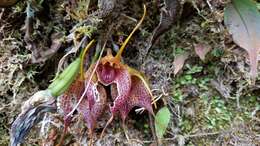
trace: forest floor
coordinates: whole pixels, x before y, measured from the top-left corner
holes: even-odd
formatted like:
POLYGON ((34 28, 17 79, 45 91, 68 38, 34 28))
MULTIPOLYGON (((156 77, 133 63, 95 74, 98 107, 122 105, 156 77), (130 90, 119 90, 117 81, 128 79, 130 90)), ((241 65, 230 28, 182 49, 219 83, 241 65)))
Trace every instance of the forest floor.
MULTIPOLYGON (((176 24, 168 31, 162 35, 148 52, 144 51, 147 41, 160 20, 160 8, 156 0, 120 0, 112 0, 104 1, 90 0, 89 8, 85 5, 89 0, 82 0, 74 5, 62 0, 46 0, 42 1, 33 1, 32 6, 35 12, 31 25, 26 17, 26 2, 20 2, 11 8, 0 9, 0 136, 0 145, 8 145, 10 127, 15 118, 21 111, 20 107, 27 99, 37 91, 46 89, 54 77, 58 67, 58 63, 62 56, 71 49, 75 42, 68 41, 69 36, 74 33, 75 40, 79 42, 84 35, 100 41, 108 40, 107 48, 112 48, 114 52, 135 26, 137 22, 141 17, 143 12, 143 4, 147 5, 147 15, 141 27, 132 37, 123 55, 124 62, 144 73, 149 80, 153 95, 158 99, 156 113, 160 107, 167 106, 172 113, 171 122, 162 141, 164 145, 260 145, 260 78, 256 79, 256 84, 252 85, 250 80, 247 53, 241 48, 234 44, 224 25, 224 9, 228 1, 222 0, 192 0, 182 1, 180 12, 182 14, 176 24), (207 47, 209 51, 202 61, 195 51, 197 46, 207 47), (182 55, 183 55, 184 66, 175 75, 176 67, 176 58, 182 55), (104 6, 101 13, 98 9, 102 6, 102 2, 107 2, 104 6), (82 23, 86 23, 88 27, 80 27, 82 23), (30 43, 26 38, 30 33, 30 43), (62 42, 58 41, 62 38, 62 42)), ((127 128, 130 140, 126 139, 118 118, 107 129, 105 136, 102 140, 96 135, 94 145, 149 145, 155 143, 150 128, 150 122, 147 112, 141 114, 131 111, 127 121, 127 128)), ((82 131, 84 125, 83 121, 79 121, 76 126, 72 127, 66 138, 65 144, 70 145, 82 143, 75 139, 86 140, 86 133, 82 131), (81 136, 77 133, 80 128, 81 136)), ((42 124, 38 124, 30 133, 26 140, 24 145, 39 145, 46 141, 46 135, 39 133, 42 124)), ((102 130, 102 125, 94 131, 98 135, 102 130)), ((74 59, 76 55, 71 55, 65 64, 74 59)), ((108 120, 105 115, 103 121, 108 120)), ((61 122, 56 122, 61 125, 61 122)))

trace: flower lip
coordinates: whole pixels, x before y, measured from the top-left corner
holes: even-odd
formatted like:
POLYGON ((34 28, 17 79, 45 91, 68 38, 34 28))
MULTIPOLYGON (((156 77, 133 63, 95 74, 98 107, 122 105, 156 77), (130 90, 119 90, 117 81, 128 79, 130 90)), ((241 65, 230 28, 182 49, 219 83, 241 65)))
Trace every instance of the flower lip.
POLYGON ((116 73, 117 75, 115 67, 111 66, 109 62, 105 63, 104 65, 100 64, 98 65, 97 72, 98 77, 100 81, 101 82, 105 85, 108 85, 112 83, 116 78, 116 73))

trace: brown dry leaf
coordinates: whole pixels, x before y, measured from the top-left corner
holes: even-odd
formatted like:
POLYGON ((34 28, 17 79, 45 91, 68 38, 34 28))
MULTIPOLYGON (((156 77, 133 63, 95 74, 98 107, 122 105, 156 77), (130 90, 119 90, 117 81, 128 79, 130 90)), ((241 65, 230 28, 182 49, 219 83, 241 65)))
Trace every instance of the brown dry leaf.
POLYGON ((189 54, 188 53, 185 53, 181 54, 175 57, 175 59, 173 63, 174 65, 174 75, 176 75, 182 68, 184 64, 186 59, 188 58, 189 54))
POLYGON ((49 59, 58 51, 62 44, 62 40, 63 34, 61 33, 53 33, 51 36, 52 43, 50 47, 39 47, 38 45, 31 41, 32 59, 32 63, 38 63, 43 62, 49 59), (37 48, 38 47, 40 48, 37 48))
POLYGON ((1 0, 0 3, 0 7, 3 8, 10 7, 14 5, 21 0, 1 0))
POLYGON ((50 47, 45 51, 41 53, 42 57, 40 58, 44 61, 52 57, 60 48, 62 44, 62 40, 63 34, 58 32, 57 33, 53 33, 51 36, 52 43, 50 47))
POLYGON ((259 55, 260 45, 260 15, 258 10, 257 9, 255 2, 254 2, 250 0, 232 0, 232 3, 226 6, 224 17, 225 24, 232 35, 234 42, 238 45, 243 48, 248 52, 250 63, 251 69, 250 73, 254 84, 257 76, 257 63, 258 65, 257 57, 258 53, 259 55))
POLYGON ((205 60, 205 57, 207 53, 211 50, 210 46, 205 44, 199 43, 200 44, 195 44, 194 46, 196 54, 199 56, 201 60, 205 60))

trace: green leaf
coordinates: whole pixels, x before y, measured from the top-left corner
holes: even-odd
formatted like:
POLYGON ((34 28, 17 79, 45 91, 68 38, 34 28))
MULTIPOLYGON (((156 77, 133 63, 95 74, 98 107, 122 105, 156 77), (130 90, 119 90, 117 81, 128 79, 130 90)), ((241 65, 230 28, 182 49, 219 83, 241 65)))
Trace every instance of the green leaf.
POLYGON ((155 128, 156 134, 159 139, 163 138, 163 136, 165 133, 169 123, 170 122, 171 114, 167 107, 164 107, 160 109, 157 113, 155 117, 155 128))
POLYGON ((56 97, 60 95, 66 91, 74 80, 78 73, 79 73, 80 63, 80 58, 78 58, 72 62, 59 76, 54 78, 56 79, 49 85, 48 89, 51 91, 52 95, 56 97))
POLYGON ((250 63, 251 69, 250 73, 254 83, 257 76, 257 63, 258 65, 257 55, 259 54, 260 48, 260 14, 258 10, 257 9, 256 4, 254 1, 250 0, 232 0, 232 3, 228 5, 225 9, 224 14, 224 21, 230 34, 232 34, 233 39, 236 44, 243 48, 248 52, 250 63))
POLYGON ((257 3, 257 7, 259 11, 260 9, 260 3, 257 3))

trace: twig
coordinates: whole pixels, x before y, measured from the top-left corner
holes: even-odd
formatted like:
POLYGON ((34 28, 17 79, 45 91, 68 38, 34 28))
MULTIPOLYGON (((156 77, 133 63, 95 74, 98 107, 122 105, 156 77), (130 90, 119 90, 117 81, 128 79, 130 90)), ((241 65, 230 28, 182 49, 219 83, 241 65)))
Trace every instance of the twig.
POLYGON ((126 14, 122 14, 120 15, 134 22, 136 22, 138 21, 134 18, 126 15, 126 14))
MULTIPOLYGON (((205 133, 200 133, 191 135, 187 135, 183 136, 184 139, 193 138, 201 137, 210 136, 217 135, 221 133, 220 130, 219 132, 205 133)), ((170 141, 175 140, 179 137, 177 136, 176 136, 172 138, 168 138, 160 139, 163 141, 170 141)))
POLYGON ((197 134, 189 135, 184 136, 184 138, 188 138, 201 137, 210 136, 215 135, 217 135, 222 132, 213 132, 211 133, 201 133, 197 134))
POLYGON ((210 0, 206 0, 207 3, 211 11, 213 12, 214 9, 209 1, 210 0))
POLYGON ((154 123, 152 115, 149 113, 149 122, 152 133, 153 138, 156 142, 156 145, 158 145, 158 140, 156 134, 155 135, 154 123))

